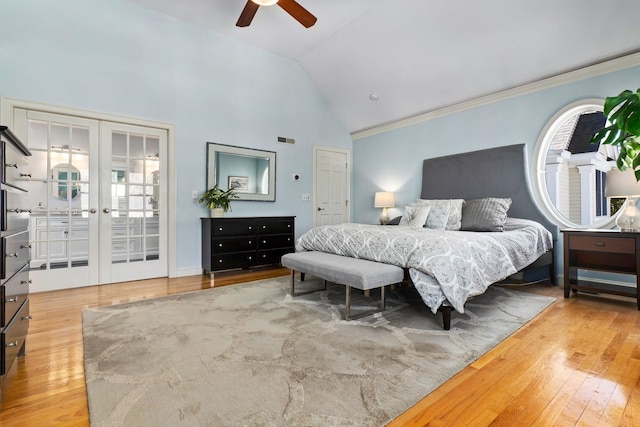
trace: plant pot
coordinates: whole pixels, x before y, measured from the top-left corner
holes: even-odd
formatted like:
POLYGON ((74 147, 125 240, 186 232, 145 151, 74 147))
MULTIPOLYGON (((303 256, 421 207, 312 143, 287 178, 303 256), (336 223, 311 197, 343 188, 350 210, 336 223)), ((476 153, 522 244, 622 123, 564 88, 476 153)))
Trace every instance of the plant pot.
POLYGON ((224 209, 222 208, 214 208, 210 210, 210 216, 213 218, 219 218, 224 216, 224 209))

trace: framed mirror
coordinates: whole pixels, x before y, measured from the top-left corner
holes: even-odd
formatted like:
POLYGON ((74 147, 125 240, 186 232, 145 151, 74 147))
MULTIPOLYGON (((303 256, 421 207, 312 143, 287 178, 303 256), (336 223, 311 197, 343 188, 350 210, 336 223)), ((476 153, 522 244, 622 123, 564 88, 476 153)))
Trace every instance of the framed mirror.
POLYGON ((593 133, 606 125, 606 120, 603 113, 603 99, 585 99, 568 105, 560 110, 548 121, 539 137, 533 153, 533 163, 531 178, 534 196, 539 206, 546 216, 561 227, 578 228, 612 228, 616 214, 625 200, 606 197, 607 172, 616 168, 617 147, 603 144, 591 144, 590 140, 593 133))
POLYGON ((268 201, 275 201, 275 190, 276 152, 240 147, 207 142, 207 190, 215 185, 224 190, 234 188, 239 200, 268 201))
POLYGON ((53 166, 52 170, 52 179, 50 192, 53 197, 60 200, 70 200, 76 198, 80 192, 80 171, 74 166, 67 163, 64 163, 53 166))

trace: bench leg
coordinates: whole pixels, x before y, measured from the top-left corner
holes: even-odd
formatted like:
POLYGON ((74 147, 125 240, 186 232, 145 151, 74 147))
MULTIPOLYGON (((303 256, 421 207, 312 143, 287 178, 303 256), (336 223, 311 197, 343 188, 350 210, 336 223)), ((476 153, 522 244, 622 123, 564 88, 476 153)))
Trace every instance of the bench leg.
POLYGON ((352 318, 350 313, 351 295, 351 286, 346 285, 345 308, 345 313, 344 320, 350 321, 349 320, 358 318, 362 317, 382 311, 386 311, 385 285, 380 288, 381 294, 380 306, 380 310, 372 310, 360 313, 353 317, 352 318))
MULTIPOLYGON (((290 294, 292 297, 296 296, 300 296, 319 291, 328 289, 327 288, 327 281, 323 279, 323 287, 306 291, 302 292, 299 292, 297 295, 295 292, 295 270, 291 269, 291 285, 290 294)), ((301 281, 302 281, 305 273, 301 272, 300 271, 301 281)))

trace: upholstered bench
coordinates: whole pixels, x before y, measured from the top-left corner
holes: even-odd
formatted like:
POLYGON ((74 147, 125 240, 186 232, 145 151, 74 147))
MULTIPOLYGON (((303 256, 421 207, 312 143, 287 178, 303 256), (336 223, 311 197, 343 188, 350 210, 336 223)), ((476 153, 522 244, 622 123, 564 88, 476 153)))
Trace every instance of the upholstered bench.
MULTIPOLYGON (((385 286, 402 282, 404 275, 403 269, 397 266, 371 261, 315 251, 284 254, 281 259, 281 264, 291 270, 291 296, 295 296, 295 271, 300 271, 302 281, 306 273, 322 279, 325 290, 327 281, 346 286, 345 320, 350 320, 351 287, 366 291, 372 289, 381 288, 380 312, 385 310, 385 286)), ((372 313, 370 312, 358 314, 358 318, 372 313)), ((316 289, 309 292, 320 290, 316 289)))

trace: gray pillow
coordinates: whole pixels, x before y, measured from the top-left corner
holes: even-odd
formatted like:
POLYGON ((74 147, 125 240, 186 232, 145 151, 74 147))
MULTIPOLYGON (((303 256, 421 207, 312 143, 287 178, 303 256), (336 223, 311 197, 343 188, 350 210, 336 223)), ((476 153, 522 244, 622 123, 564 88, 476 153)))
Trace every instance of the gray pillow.
POLYGON ((462 208, 461 230, 470 231, 504 231, 504 226, 507 216, 507 212, 511 205, 512 201, 510 198, 485 198, 481 199, 467 200, 462 208))
POLYGON ((464 199, 418 199, 415 204, 425 206, 431 206, 431 210, 426 222, 425 227, 435 229, 459 230, 461 226, 462 208, 464 203, 464 199))

